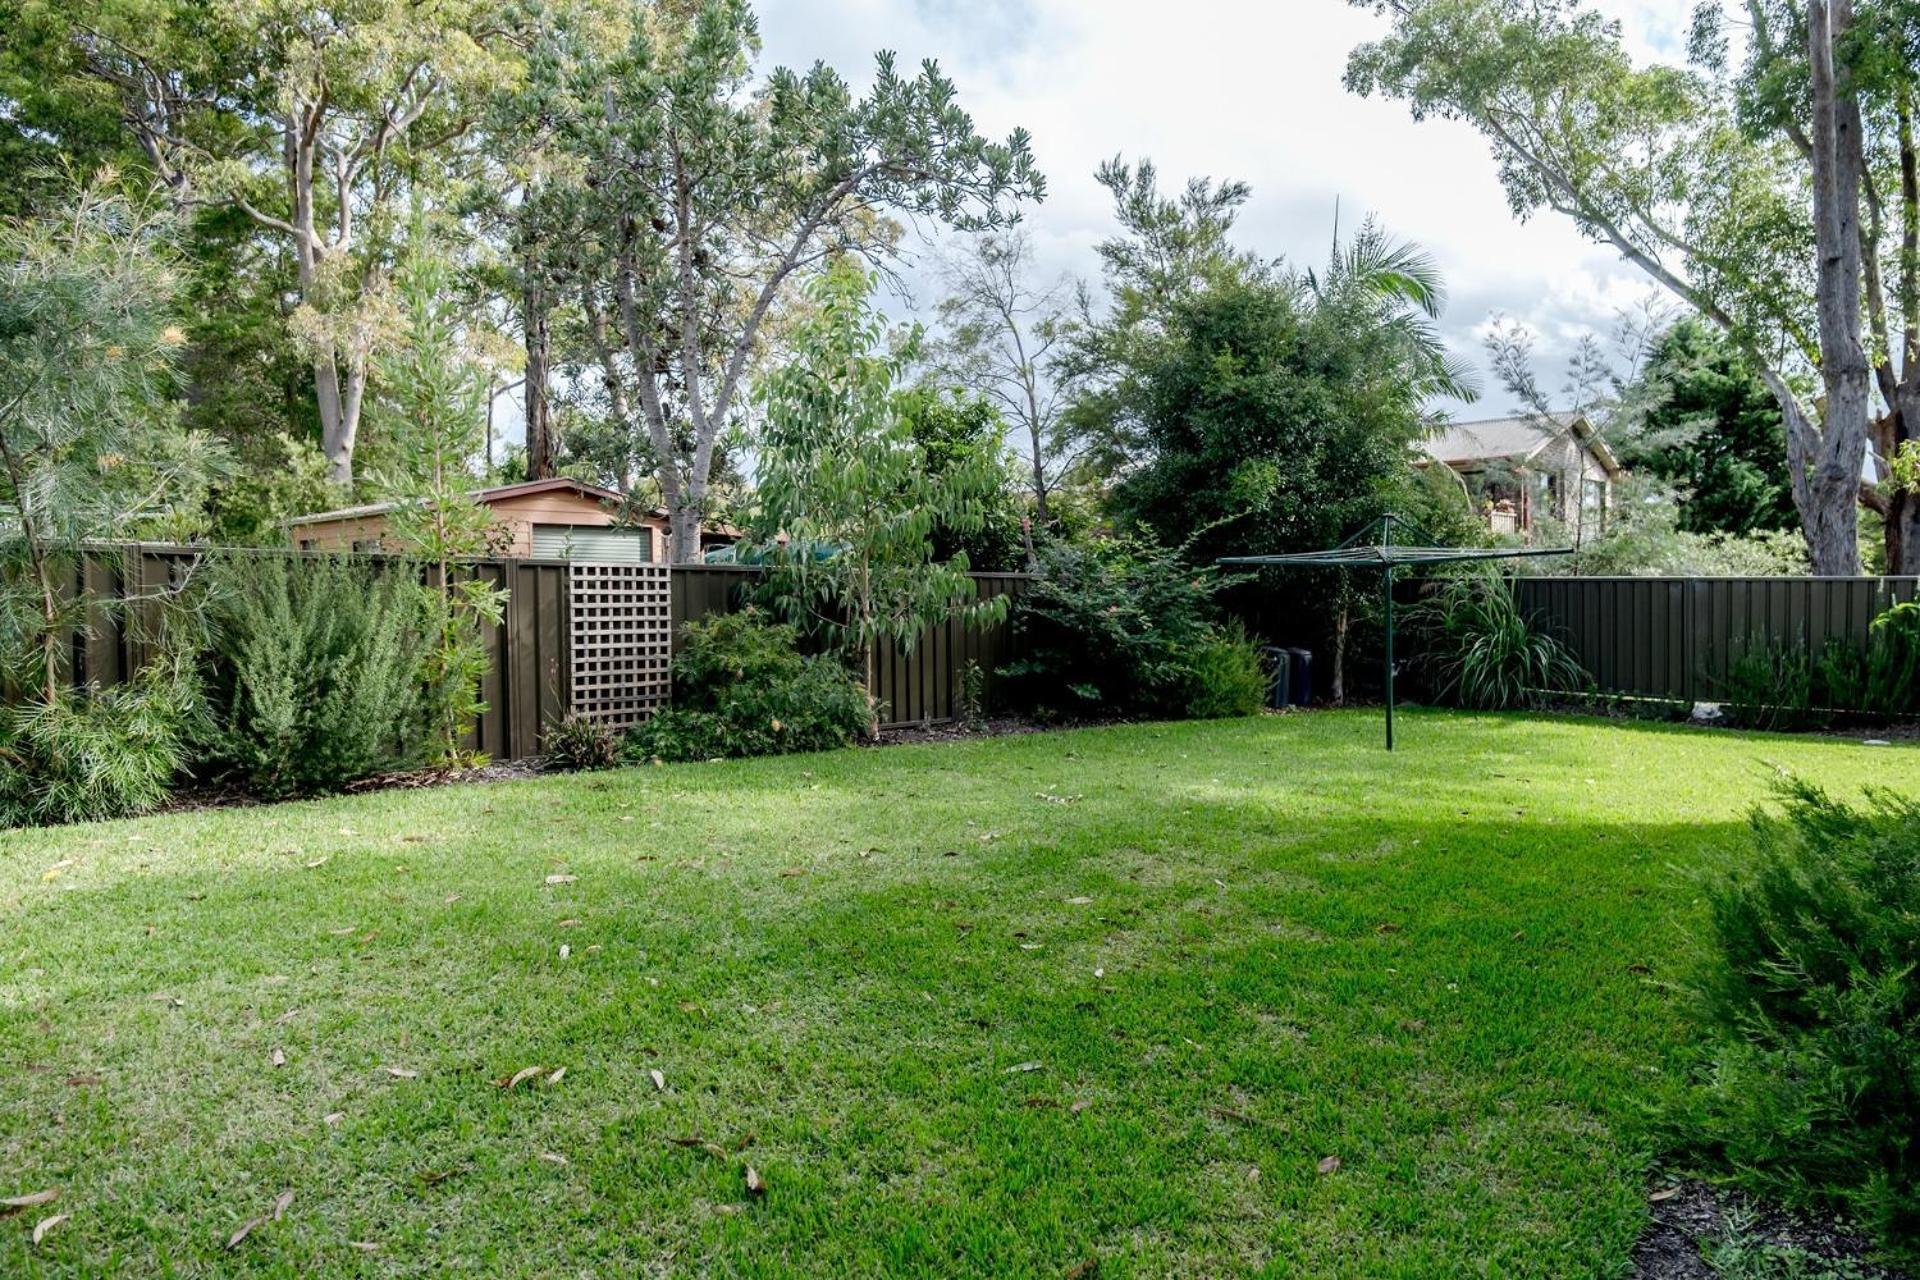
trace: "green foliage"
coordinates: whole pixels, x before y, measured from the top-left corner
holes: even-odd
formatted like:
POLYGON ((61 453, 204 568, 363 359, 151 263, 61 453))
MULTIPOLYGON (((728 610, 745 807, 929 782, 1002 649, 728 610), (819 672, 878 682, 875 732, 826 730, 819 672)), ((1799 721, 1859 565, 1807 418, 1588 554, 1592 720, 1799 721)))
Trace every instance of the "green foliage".
POLYGON ((1151 529, 1167 543, 1188 544, 1197 563, 1235 553, 1278 553, 1330 546, 1381 511, 1408 484, 1413 445, 1429 430, 1421 412, 1430 394, 1467 392, 1465 372, 1449 360, 1430 323, 1442 305, 1440 281, 1425 257, 1367 222, 1322 273, 1290 274, 1232 250, 1227 233, 1245 187, 1195 187, 1178 203, 1158 197, 1149 164, 1136 177, 1120 169, 1107 174, 1125 234, 1102 248, 1115 305, 1105 320, 1083 322, 1073 359, 1090 367, 1093 388, 1074 409, 1075 430, 1099 442, 1121 477, 1112 493, 1113 510, 1124 525, 1151 529))
POLYGON ((163 226, 137 204, 101 189, 87 187, 57 214, 0 225, 0 643, 0 686, 31 688, 43 704, 60 700, 59 643, 80 605, 65 587, 84 543, 123 539, 166 513, 206 454, 190 441, 166 438, 173 354, 183 337, 168 321, 173 281, 162 251, 163 226))
POLYGON ((1920 1223, 1920 1169, 1913 1143, 1920 1130, 1920 832, 1920 804, 1889 792, 1871 792, 1863 806, 1841 804, 1810 783, 1796 780, 1782 785, 1783 813, 1753 815, 1751 848, 1708 886, 1709 915, 1692 990, 1702 1035, 1692 1089, 1675 1104, 1678 1130, 1748 1188, 1795 1202, 1833 1204, 1856 1216, 1911 1260, 1920 1223))
POLYGON ((1719 691, 1728 715, 1736 724, 1761 729, 1791 730, 1824 727, 1842 713, 1893 719, 1920 713, 1920 604, 1897 604, 1872 622, 1865 647, 1832 641, 1815 655, 1799 642, 1756 643, 1733 655, 1719 691))
POLYGON ((1582 691, 1590 679, 1559 640, 1540 630, 1519 606, 1513 579, 1503 574, 1483 571, 1446 579, 1411 619, 1417 632, 1422 633, 1424 659, 1437 700, 1477 709, 1504 709, 1539 706, 1551 694, 1582 691))
POLYGON ((973 572, 1012 572, 1024 567, 1023 513, 1004 441, 1006 426, 991 402, 958 389, 921 385, 900 393, 899 408, 929 476, 937 479, 960 474, 971 487, 996 470, 1002 474, 997 488, 982 493, 979 526, 969 529, 955 528, 943 519, 932 528, 932 560, 945 563, 962 557, 973 572))
POLYGON ((1803 644, 1749 644, 1730 657, 1726 676, 1720 682, 1719 692, 1728 718, 1738 726, 1765 730, 1791 730, 1816 725, 1815 662, 1803 644))
POLYGON ((1237 623, 1214 630, 1186 652, 1187 686, 1186 716, 1197 719, 1214 719, 1256 714, 1265 706, 1272 680, 1259 647, 1237 623))
POLYGON ((558 723, 548 728, 543 741, 543 760, 548 769, 567 772, 600 770, 614 767, 621 762, 622 738, 611 727, 590 717, 570 712, 558 723))
MULTIPOLYGON (((1684 527, 1690 499, 1659 481, 1630 476, 1615 487, 1614 498, 1603 533, 1585 542, 1575 555, 1534 561, 1530 571, 1548 575, 1601 576, 1802 576, 1809 571, 1805 540, 1796 530, 1760 529, 1743 534, 1724 531, 1696 532, 1684 527)), ((1551 542, 1564 536, 1552 522, 1536 519, 1535 539, 1551 542)))
POLYGON ((1664 482, 1687 495, 1676 511, 1680 531, 1740 536, 1776 531, 1798 534, 1799 526, 1785 454, 1781 445, 1781 415, 1777 401, 1729 340, 1695 319, 1685 319, 1660 336, 1643 376, 1655 400, 1637 424, 1614 443, 1624 465, 1632 472, 1664 482))
POLYGON ((967 604, 976 594, 964 552, 936 560, 935 532, 966 536, 981 530, 1007 479, 997 454, 976 446, 933 453, 916 437, 905 396, 895 386, 914 348, 885 352, 885 322, 870 302, 871 279, 860 267, 843 262, 807 291, 812 310, 792 337, 792 358, 767 378, 760 392, 765 415, 760 444, 755 540, 769 556, 768 597, 785 617, 871 666, 873 645, 886 639, 909 649, 923 630, 956 611, 980 621, 1004 616, 1005 598, 967 604))
POLYGON ((438 715, 434 640, 444 624, 440 596, 415 582, 411 569, 340 557, 232 554, 212 564, 208 609, 213 628, 215 661, 209 689, 209 724, 203 735, 209 760, 268 796, 333 791, 370 774, 418 765, 437 742, 438 715))
POLYGON ((1139 714, 1176 716, 1186 712, 1192 691, 1192 654, 1215 638, 1212 598, 1221 583, 1213 575, 1194 572, 1175 552, 1144 538, 1121 538, 1079 544, 1053 543, 1040 550, 1037 580, 1019 598, 1013 617, 1024 656, 1002 669, 1017 700, 1046 712, 1076 716, 1139 714))
POLYGON ((1920 604, 1908 603, 1895 606, 1873 621, 1865 649, 1833 643, 1822 653, 1818 669, 1822 705, 1838 710, 1859 712, 1874 716, 1896 717, 1920 713, 1920 604))
POLYGON ((460 560, 486 555, 495 546, 493 515, 470 496, 478 480, 471 469, 482 445, 485 385, 463 338, 454 291, 455 273, 434 247, 423 218, 418 218, 396 278, 406 340, 379 361, 380 393, 374 420, 384 428, 397 465, 377 476, 376 485, 392 502, 386 525, 394 544, 432 567, 431 583, 441 598, 427 675, 439 759, 450 762, 462 754, 462 741, 487 708, 478 691, 488 666, 481 628, 501 622, 509 592, 482 579, 458 572, 460 560))
POLYGON ((802 656, 795 627, 768 622, 758 610, 748 609, 686 625, 673 666, 673 705, 632 730, 626 748, 631 759, 681 761, 827 750, 848 745, 875 716, 866 693, 835 656, 802 656))
POLYGON ((137 681, 105 690, 90 690, 50 703, 39 702, 0 707, 0 827, 97 821, 145 813, 163 802, 186 762, 186 739, 195 710, 197 687, 189 665, 177 657, 153 665, 137 681))

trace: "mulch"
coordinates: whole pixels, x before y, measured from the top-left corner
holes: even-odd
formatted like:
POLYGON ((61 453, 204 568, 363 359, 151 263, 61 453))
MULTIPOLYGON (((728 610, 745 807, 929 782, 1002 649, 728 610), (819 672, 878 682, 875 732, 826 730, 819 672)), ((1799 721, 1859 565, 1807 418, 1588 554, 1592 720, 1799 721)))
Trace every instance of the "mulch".
POLYGON ((1701 1250, 1723 1240, 1734 1230, 1752 1244, 1797 1250, 1811 1260, 1846 1269, 1843 1274, 1863 1280, 1912 1280, 1906 1274, 1870 1262, 1871 1243, 1847 1224, 1831 1217, 1795 1213, 1759 1203, 1744 1195, 1690 1179, 1654 1190, 1650 1205, 1650 1221, 1633 1249, 1631 1280, 1713 1280, 1718 1275, 1701 1250))

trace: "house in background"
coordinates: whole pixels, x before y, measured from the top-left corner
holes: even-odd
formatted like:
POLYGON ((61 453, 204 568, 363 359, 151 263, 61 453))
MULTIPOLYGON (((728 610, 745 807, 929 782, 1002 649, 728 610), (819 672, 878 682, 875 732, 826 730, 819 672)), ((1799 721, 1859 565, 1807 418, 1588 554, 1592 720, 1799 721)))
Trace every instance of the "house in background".
POLYGON ((1445 425, 1424 447, 1432 462, 1443 464, 1457 474, 1477 510, 1485 516, 1494 532, 1529 535, 1543 519, 1552 519, 1570 530, 1578 544, 1596 536, 1604 529, 1617 484, 1625 475, 1616 456, 1583 415, 1568 413, 1545 416, 1511 417, 1445 425))
MULTIPOLYGON (((670 522, 666 510, 656 507, 636 520, 620 518, 621 493, 565 477, 480 490, 472 496, 494 516, 497 554, 512 558, 573 559, 610 563, 653 563, 669 561, 670 522)), ((288 521, 290 537, 298 549, 341 551, 396 551, 388 532, 388 518, 395 504, 390 501, 301 516, 288 521)), ((703 548, 730 545, 738 536, 737 530, 723 529, 702 534, 703 548)))

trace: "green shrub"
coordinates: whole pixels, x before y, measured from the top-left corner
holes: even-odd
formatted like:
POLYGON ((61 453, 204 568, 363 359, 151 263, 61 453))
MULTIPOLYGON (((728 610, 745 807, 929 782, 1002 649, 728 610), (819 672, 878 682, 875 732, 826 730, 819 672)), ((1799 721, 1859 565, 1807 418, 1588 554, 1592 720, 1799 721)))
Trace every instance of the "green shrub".
POLYGON ((216 655, 204 742, 210 760, 266 795, 332 791, 369 774, 418 765, 427 754, 436 703, 428 667, 439 632, 439 597, 421 586, 405 568, 382 569, 348 558, 235 555, 212 565, 208 610, 216 655))
POLYGON ((1796 644, 1749 644, 1731 658, 1726 676, 1717 683, 1727 719, 1739 727, 1772 731, 1808 728, 1821 721, 1815 710, 1815 663, 1803 645, 1796 644))
POLYGON ((1254 715, 1264 707, 1272 682, 1260 649, 1238 624, 1218 629, 1187 652, 1188 686, 1186 712, 1191 718, 1207 719, 1254 715))
POLYGON ((1218 580, 1195 571, 1170 550, 1141 539, 1113 539, 1081 544, 1053 544, 1040 553, 1037 578, 1014 606, 1014 626, 1023 646, 1022 658, 1003 667, 1012 694, 1020 703, 1045 711, 1077 716, 1128 714, 1179 715, 1187 711, 1193 684, 1192 659, 1214 637, 1212 596, 1218 580))
POLYGON ((1920 604, 1907 603, 1895 606, 1874 620, 1865 649, 1831 643, 1821 656, 1817 669, 1819 704, 1833 709, 1887 717, 1910 715, 1920 711, 1920 604))
POLYGON ((1860 808, 1838 803, 1808 783, 1783 786, 1784 814, 1754 816, 1751 849, 1710 885, 1708 922, 1692 992, 1704 1034, 1690 1087, 1675 1103, 1680 1133, 1753 1190, 1799 1203, 1825 1203, 1850 1212, 1915 1258, 1920 1208, 1920 803, 1874 791, 1860 808))
POLYGON ((0 827, 103 820, 140 814, 164 802, 184 762, 184 739, 195 701, 195 680, 181 666, 158 664, 132 683, 105 690, 76 693, 52 705, 32 703, 0 709, 0 827))
POLYGON ((607 769, 620 763, 622 748, 621 736, 604 723, 576 713, 569 713, 558 723, 547 730, 543 743, 545 764, 550 769, 567 772, 607 769))
POLYGON ((866 730, 871 713, 866 694, 837 658, 801 655, 794 627, 769 623, 757 610, 749 609, 686 625, 673 666, 674 704, 631 731, 626 749, 631 758, 679 761, 823 750, 845 746, 866 730))
POLYGON ((1424 659, 1436 700, 1475 709, 1506 709, 1538 706, 1550 693, 1578 692, 1588 684, 1590 679, 1561 642, 1536 627, 1520 606, 1512 579, 1502 574, 1476 573, 1448 579, 1413 615, 1414 628, 1423 634, 1424 659))

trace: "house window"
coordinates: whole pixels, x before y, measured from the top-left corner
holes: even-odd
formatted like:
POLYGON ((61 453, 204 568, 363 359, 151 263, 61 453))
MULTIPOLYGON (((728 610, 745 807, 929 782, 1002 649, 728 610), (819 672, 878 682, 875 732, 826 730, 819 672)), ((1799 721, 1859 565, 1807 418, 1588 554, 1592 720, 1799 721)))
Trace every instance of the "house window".
POLYGON ((1581 504, 1583 529, 1595 533, 1603 532, 1606 524, 1607 492, 1606 481, 1585 477, 1582 486, 1582 500, 1581 504))

